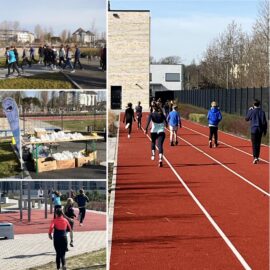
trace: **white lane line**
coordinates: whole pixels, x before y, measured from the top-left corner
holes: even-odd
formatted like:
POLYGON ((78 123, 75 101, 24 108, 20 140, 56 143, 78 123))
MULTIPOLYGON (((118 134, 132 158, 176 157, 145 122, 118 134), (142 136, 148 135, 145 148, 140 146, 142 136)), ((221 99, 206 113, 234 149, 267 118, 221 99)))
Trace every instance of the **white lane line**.
MULTIPOLYGON (((253 157, 253 155, 249 153, 235 147, 220 140, 219 141, 219 142, 238 151, 250 156, 253 157)), ((183 128, 190 130, 196 133, 208 138, 208 136, 191 128, 189 128, 185 126, 183 126, 183 128)), ((259 159, 269 164, 269 161, 268 161, 264 159, 261 158, 259 159)))
MULTIPOLYGON (((247 183, 252 186, 256 189, 263 193, 265 195, 269 197, 270 197, 270 194, 268 193, 264 190, 253 183, 249 180, 242 176, 219 161, 208 154, 191 143, 179 136, 177 136, 179 139, 185 142, 192 147, 203 154, 217 163, 235 175, 243 180, 247 183)), ((167 130, 169 131, 168 128, 167 130)))
MULTIPOLYGON (((163 157, 166 162, 177 178, 198 206, 215 229, 225 242, 242 265, 246 270, 250 270, 252 269, 245 260, 232 243, 229 239, 217 224, 198 199, 196 197, 181 177, 177 172, 172 165, 164 155, 163 157)), ((149 140, 151 141, 150 135, 146 134, 149 140)))

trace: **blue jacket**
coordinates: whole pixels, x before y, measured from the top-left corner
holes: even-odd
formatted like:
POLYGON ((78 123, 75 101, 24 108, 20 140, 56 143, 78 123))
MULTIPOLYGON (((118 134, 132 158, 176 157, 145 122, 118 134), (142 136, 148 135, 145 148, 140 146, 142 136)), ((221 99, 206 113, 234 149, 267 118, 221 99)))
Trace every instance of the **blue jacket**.
POLYGON ((219 109, 215 107, 211 107, 211 108, 208 112, 208 113, 207 117, 209 126, 218 126, 219 123, 222 119, 222 115, 219 109))
POLYGON ((78 48, 76 48, 75 53, 75 58, 78 59, 80 58, 81 54, 80 49, 78 48))
POLYGON ((54 205, 61 205, 61 200, 59 196, 55 196, 54 199, 53 203, 54 201, 54 205))
POLYGON ((9 50, 7 54, 8 58, 8 62, 9 64, 12 63, 16 62, 16 58, 15 54, 13 50, 9 50))
POLYGON ((258 107, 259 108, 250 108, 248 112, 247 113, 245 120, 247 121, 251 121, 251 133, 261 132, 262 133, 266 134, 267 130, 267 122, 266 118, 265 113, 262 109, 258 107))
POLYGON ((181 121, 179 112, 178 112, 174 110, 170 112, 167 118, 168 124, 173 127, 178 126, 182 127, 181 126, 181 121))

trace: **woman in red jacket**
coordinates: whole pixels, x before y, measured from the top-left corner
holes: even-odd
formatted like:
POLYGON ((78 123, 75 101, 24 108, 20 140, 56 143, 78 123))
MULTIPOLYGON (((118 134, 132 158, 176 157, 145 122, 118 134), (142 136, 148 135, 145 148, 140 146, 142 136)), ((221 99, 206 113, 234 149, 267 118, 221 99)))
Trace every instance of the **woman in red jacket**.
POLYGON ((60 265, 62 262, 62 270, 66 270, 66 267, 65 254, 67 250, 67 244, 68 246, 66 231, 69 230, 71 231, 71 228, 69 222, 63 217, 63 213, 62 209, 57 208, 55 212, 56 216, 52 221, 49 230, 49 238, 54 240, 54 247, 56 251, 56 261, 57 269, 59 270, 60 269, 60 265), (52 236, 52 232, 54 231, 53 238, 52 236))

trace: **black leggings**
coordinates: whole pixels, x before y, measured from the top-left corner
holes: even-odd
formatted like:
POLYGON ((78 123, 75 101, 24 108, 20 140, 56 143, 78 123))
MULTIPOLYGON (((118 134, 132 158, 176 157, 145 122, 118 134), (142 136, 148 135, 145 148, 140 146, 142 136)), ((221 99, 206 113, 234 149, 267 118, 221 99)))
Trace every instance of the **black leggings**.
POLYGON ((209 137, 209 141, 212 141, 212 137, 214 136, 214 140, 216 145, 218 142, 218 127, 210 126, 209 128, 210 132, 209 137))
POLYGON ((126 120, 126 126, 129 122, 128 133, 129 134, 131 134, 132 130, 132 120, 128 120, 127 122, 126 120))
POLYGON ((151 142, 152 140, 151 146, 151 150, 155 150, 156 142, 157 139, 158 144, 157 144, 159 151, 160 154, 163 154, 163 145, 165 138, 165 133, 163 132, 159 132, 161 133, 151 133, 151 142))
POLYGON ((85 217, 86 209, 87 208, 79 208, 80 222, 81 223, 83 223, 85 217))
POLYGON ((74 69, 76 68, 76 64, 77 62, 82 70, 82 66, 79 58, 75 58, 74 65, 74 69))
POLYGON ((255 133, 251 133, 251 137, 253 152, 253 157, 255 158, 259 158, 260 154, 260 149, 262 134, 262 132, 258 131, 255 133))
POLYGON ((60 269, 60 265, 62 262, 62 266, 65 266, 66 262, 65 258, 65 254, 67 249, 68 242, 67 244, 67 237, 65 236, 56 236, 58 237, 54 237, 54 246, 56 253, 56 261, 57 269, 60 269))
POLYGON ((137 117, 138 127, 139 128, 141 128, 141 123, 142 117, 137 117))
POLYGON ((20 71, 19 70, 16 62, 14 62, 9 64, 8 65, 8 75, 10 75, 10 69, 13 68, 13 73, 15 69, 19 75, 20 73, 20 71))

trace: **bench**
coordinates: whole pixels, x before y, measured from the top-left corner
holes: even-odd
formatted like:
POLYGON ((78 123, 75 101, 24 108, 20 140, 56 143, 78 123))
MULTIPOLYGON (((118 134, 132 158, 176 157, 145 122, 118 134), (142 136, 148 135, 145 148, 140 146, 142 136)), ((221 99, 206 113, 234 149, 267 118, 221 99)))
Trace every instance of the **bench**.
POLYGON ((14 233, 13 224, 11 223, 0 223, 0 238, 10 239, 14 239, 14 233))

